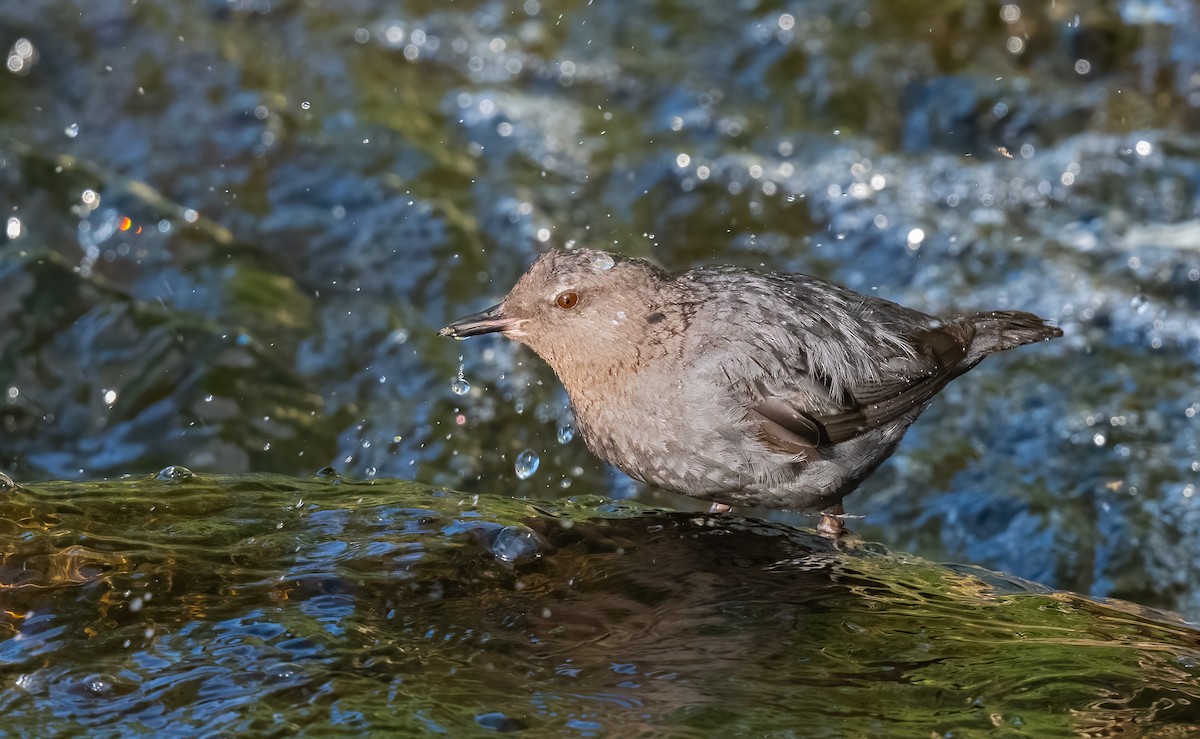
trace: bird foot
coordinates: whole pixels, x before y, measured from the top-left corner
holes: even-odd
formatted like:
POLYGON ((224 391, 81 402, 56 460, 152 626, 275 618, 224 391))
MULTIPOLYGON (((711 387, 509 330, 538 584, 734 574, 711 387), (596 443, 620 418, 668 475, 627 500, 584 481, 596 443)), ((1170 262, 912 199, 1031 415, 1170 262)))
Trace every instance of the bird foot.
POLYGON ((844 523, 846 516, 843 505, 839 503, 825 510, 820 512, 821 519, 817 527, 818 533, 825 537, 836 541, 846 533, 846 529, 844 523))
POLYGON ((717 502, 713 502, 710 507, 709 512, 711 514, 722 514, 730 512, 733 507, 727 504, 717 502))
POLYGON ((820 522, 817 527, 818 533, 827 538, 836 540, 842 536, 846 530, 841 517, 839 516, 822 513, 820 522))

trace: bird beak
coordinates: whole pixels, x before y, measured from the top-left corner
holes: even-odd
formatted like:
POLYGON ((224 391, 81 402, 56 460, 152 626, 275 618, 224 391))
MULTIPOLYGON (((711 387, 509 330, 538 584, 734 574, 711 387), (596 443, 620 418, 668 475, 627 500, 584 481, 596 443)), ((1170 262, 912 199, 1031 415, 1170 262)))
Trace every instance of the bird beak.
POLYGON ((490 333, 507 331, 516 328, 519 322, 504 315, 501 304, 492 307, 483 311, 460 318, 442 329, 438 332, 440 336, 462 339, 472 336, 490 333))

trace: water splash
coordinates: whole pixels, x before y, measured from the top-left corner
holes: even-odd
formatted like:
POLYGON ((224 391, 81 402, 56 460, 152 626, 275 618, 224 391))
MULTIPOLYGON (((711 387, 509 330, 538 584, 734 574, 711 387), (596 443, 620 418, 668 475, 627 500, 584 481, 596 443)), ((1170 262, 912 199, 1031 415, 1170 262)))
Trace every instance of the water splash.
POLYGON ((164 481, 180 481, 189 479, 193 477, 194 473, 185 467, 178 465, 171 465, 160 470, 156 475, 156 479, 164 481))
POLYGON ((510 564, 522 563, 536 558, 542 554, 546 545, 541 536, 534 531, 524 526, 506 526, 498 531, 488 548, 497 559, 510 564))
POLYGON ((517 458, 514 466, 517 477, 522 480, 526 480, 535 474, 540 464, 540 459, 537 453, 530 449, 526 449, 519 454, 517 458))

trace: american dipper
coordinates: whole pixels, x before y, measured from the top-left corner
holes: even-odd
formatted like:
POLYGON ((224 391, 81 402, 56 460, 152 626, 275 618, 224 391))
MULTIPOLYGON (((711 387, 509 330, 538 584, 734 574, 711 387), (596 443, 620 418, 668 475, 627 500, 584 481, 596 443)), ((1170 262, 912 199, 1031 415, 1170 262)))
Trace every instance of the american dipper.
POLYGON ((496 332, 529 346, 551 366, 567 390, 582 437, 594 453, 636 479, 667 490, 712 501, 715 512, 737 505, 822 512, 821 531, 836 535, 841 529, 842 499, 894 451, 906 430, 942 388, 992 353, 1063 335, 1060 329, 1025 311, 991 311, 939 318, 811 276, 717 265, 671 274, 646 261, 593 250, 549 250, 537 259, 499 305, 453 322, 438 333, 456 338, 496 332))

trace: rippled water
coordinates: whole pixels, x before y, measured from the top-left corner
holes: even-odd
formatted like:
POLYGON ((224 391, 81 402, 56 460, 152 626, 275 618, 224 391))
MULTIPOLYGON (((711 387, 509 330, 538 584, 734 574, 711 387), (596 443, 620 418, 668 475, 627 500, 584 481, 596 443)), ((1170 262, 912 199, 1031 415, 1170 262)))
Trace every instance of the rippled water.
POLYGON ((475 491, 552 497, 574 487, 681 508, 691 502, 645 489, 601 467, 577 440, 559 444, 566 400, 549 370, 529 354, 484 338, 465 349, 433 335, 449 319, 495 302, 542 247, 572 244, 614 248, 679 268, 710 261, 814 272, 930 311, 1023 307, 1062 323, 1065 340, 992 359, 942 393, 890 462, 847 502, 874 538, 940 559, 977 562, 1063 587, 1200 613, 1200 515, 1192 501, 1200 478, 1200 318, 1199 24, 1194 4, 1155 0, 1005 4, 858 2, 521 3, 219 2, 169 4, 49 0, 0 5, 0 99, 0 206, 0 467, 23 479, 86 479, 152 471, 172 462, 207 471, 306 474, 327 464, 360 476, 387 475, 475 491), (539 456, 538 472, 522 480, 517 458, 527 448, 539 456))
POLYGON ((176 473, 107 483, 52 483, 5 490, 0 501, 0 704, 7 731, 37 735, 89 731, 189 735, 230 732, 281 733, 322 728, 415 732, 530 729, 579 735, 791 732, 803 736, 995 736, 1093 735, 1135 725, 1139 734, 1194 730, 1200 714, 1200 632, 1176 617, 1118 601, 1101 602, 973 568, 941 566, 858 541, 836 546, 813 534, 744 518, 668 512, 591 497, 538 503, 434 489, 403 481, 344 481, 332 473, 309 480, 273 476, 193 477, 176 473))

